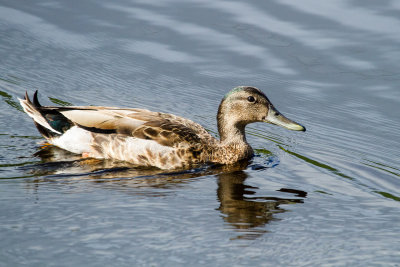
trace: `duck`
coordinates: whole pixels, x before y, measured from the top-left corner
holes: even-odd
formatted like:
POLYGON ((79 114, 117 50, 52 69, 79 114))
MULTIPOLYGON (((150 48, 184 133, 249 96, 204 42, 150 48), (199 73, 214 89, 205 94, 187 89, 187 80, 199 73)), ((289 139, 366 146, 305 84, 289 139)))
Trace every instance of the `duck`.
POLYGON ((19 100, 24 111, 33 119, 35 126, 48 143, 74 153, 80 154, 83 158, 106 159, 129 162, 134 165, 146 167, 155 167, 161 169, 189 169, 202 164, 231 164, 253 157, 254 151, 246 139, 245 128, 249 123, 262 122, 273 124, 295 131, 306 131, 304 126, 286 117, 278 111, 263 92, 256 87, 246 86, 238 86, 229 91, 222 99, 219 106, 217 115, 218 139, 213 136, 201 125, 189 119, 171 114, 136 108, 126 108, 95 106, 42 106, 38 99, 38 90, 34 93, 32 102, 26 92, 24 98, 19 100))

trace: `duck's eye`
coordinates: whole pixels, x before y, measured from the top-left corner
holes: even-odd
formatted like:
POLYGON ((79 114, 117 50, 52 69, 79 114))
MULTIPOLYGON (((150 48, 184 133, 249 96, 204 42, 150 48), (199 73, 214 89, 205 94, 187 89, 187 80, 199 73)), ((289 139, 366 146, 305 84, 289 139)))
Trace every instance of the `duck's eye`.
POLYGON ((250 96, 246 99, 250 102, 254 102, 255 100, 256 99, 252 96, 250 96))

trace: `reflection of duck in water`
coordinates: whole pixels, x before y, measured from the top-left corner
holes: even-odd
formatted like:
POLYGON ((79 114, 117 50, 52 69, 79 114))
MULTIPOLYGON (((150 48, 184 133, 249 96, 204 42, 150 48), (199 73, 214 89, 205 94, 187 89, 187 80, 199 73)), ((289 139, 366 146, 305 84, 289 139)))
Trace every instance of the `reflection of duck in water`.
POLYGON ((291 204, 302 203, 307 194, 303 191, 283 188, 277 191, 294 194, 293 198, 284 198, 256 196, 257 187, 253 187, 244 183, 248 176, 245 171, 248 167, 260 169, 260 164, 245 160, 234 164, 210 166, 193 170, 170 172, 152 168, 129 168, 122 162, 117 162, 106 160, 82 159, 71 153, 53 146, 47 146, 35 154, 41 158, 41 163, 22 167, 30 171, 35 176, 43 178, 26 181, 40 187, 41 179, 52 180, 68 179, 92 181, 95 185, 104 185, 109 189, 122 190, 126 193, 143 195, 154 197, 166 195, 168 191, 176 187, 180 187, 184 184, 194 180, 192 178, 214 175, 218 178, 217 196, 220 203, 218 209, 223 215, 225 221, 242 233, 238 238, 255 238, 266 232, 264 225, 275 219, 274 214, 287 211, 279 206, 283 204, 291 204), (161 188, 168 189, 167 191, 160 191, 161 188))
MULTIPOLYGON (((257 187, 253 187, 244 183, 248 175, 243 170, 238 170, 231 172, 226 172, 218 174, 218 188, 217 193, 220 204, 219 209, 224 216, 224 220, 244 234, 236 238, 255 238, 267 231, 263 228, 260 228, 272 220, 276 220, 273 214, 285 212, 286 210, 280 207, 281 204, 290 204, 303 203, 303 199, 299 198, 294 198, 262 197, 253 196, 256 192, 257 187)), ((277 191, 296 194, 299 197, 306 197, 307 193, 299 190, 289 189, 283 188, 277 191)))
POLYGON ((39 104, 36 92, 32 103, 26 94, 25 99, 20 101, 26 113, 33 118, 40 133, 51 143, 64 149, 87 157, 116 159, 130 162, 136 165, 145 166, 155 166, 163 169, 188 168, 201 163, 211 163, 230 164, 253 156, 253 150, 247 142, 245 135, 245 126, 250 123, 257 122, 265 122, 275 124, 292 130, 305 131, 304 127, 297 123, 288 119, 276 110, 267 97, 258 88, 241 86, 230 91, 223 99, 219 107, 217 118, 220 140, 215 139, 200 125, 190 120, 173 115, 140 109, 130 109, 88 106, 74 107, 44 107, 39 104))

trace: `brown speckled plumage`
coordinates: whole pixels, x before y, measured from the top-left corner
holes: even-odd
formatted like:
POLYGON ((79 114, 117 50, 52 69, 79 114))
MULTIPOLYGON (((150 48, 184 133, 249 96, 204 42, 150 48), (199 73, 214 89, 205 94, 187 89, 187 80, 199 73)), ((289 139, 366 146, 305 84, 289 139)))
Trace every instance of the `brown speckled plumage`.
POLYGON ((213 137, 200 125, 188 119, 169 114, 140 109, 130 109, 107 107, 84 106, 76 107, 49 107, 39 105, 36 92, 32 103, 27 95, 20 102, 26 113, 33 118, 38 129, 49 142, 74 153, 79 153, 96 158, 107 158, 127 161, 140 166, 153 166, 164 169, 189 168, 201 163, 212 163, 229 164, 252 157, 253 150, 246 140, 245 133, 245 126, 250 123, 260 121, 276 124, 294 130, 306 130, 302 126, 288 119, 278 112, 263 93, 258 88, 241 86, 233 89, 224 97, 219 107, 217 118, 220 141, 213 137))

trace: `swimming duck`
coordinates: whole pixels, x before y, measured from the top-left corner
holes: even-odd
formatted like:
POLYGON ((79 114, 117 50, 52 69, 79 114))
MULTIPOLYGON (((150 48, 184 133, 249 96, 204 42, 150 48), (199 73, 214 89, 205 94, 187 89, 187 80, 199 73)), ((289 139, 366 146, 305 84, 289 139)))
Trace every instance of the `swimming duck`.
POLYGON ((89 106, 43 106, 39 103, 36 91, 33 97, 33 103, 29 98, 27 92, 24 99, 19 99, 24 110, 33 120, 38 130, 47 140, 51 144, 74 153, 80 154, 84 157, 111 159, 126 161, 141 166, 153 166, 163 169, 190 168, 198 164, 206 163, 229 164, 253 157, 253 150, 246 140, 245 129, 247 124, 255 122, 265 122, 281 126, 291 130, 305 131, 305 127, 283 116, 272 104, 264 93, 255 87, 240 86, 233 89, 224 96, 219 106, 217 117, 218 130, 220 141, 213 137, 200 125, 188 119, 170 114, 150 111, 144 109, 89 106))

